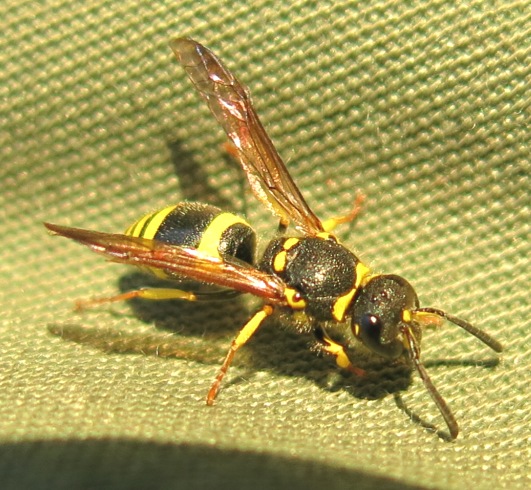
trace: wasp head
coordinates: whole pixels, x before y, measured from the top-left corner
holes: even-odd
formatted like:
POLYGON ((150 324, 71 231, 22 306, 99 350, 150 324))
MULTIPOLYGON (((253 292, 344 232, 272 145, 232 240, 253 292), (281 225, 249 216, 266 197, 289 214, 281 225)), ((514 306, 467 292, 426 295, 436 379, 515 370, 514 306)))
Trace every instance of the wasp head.
POLYGON ((387 358, 397 358, 408 348, 402 332, 405 328, 412 329, 418 342, 420 342, 420 328, 411 319, 411 311, 417 309, 419 305, 417 296, 412 286, 402 277, 394 275, 378 275, 371 278, 360 290, 351 310, 352 328, 354 335, 368 348, 374 352, 387 358))

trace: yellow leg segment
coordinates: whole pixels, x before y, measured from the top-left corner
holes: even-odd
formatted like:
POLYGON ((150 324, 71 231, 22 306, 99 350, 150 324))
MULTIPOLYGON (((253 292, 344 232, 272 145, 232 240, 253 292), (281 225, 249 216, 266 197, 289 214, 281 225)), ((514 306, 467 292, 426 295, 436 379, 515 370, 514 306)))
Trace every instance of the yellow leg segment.
POLYGON ((75 302, 75 308, 77 311, 107 303, 128 300, 135 298, 140 298, 150 300, 172 300, 176 299, 190 301, 210 301, 227 300, 239 296, 241 292, 229 289, 215 290, 211 291, 195 292, 187 291, 171 288, 144 288, 109 297, 98 298, 87 300, 79 300, 75 302))
POLYGON ((213 405, 216 397, 219 391, 222 380, 231 364, 238 349, 248 341, 256 331, 264 320, 273 313, 273 307, 269 305, 264 305, 262 309, 255 313, 251 319, 246 323, 232 342, 229 350, 215 379, 208 393, 206 401, 207 405, 213 405))
POLYGON ((78 311, 102 304, 128 300, 135 298, 139 298, 153 300, 163 300, 178 299, 191 301, 195 301, 199 298, 193 293, 181 290, 169 288, 144 288, 131 291, 111 297, 107 297, 84 300, 79 300, 75 302, 75 309, 78 311))
POLYGON ((357 217, 360 212, 362 208, 363 201, 365 200, 365 196, 361 193, 357 193, 355 201, 352 210, 346 215, 341 216, 333 218, 326 220, 322 223, 323 227, 326 232, 332 232, 337 225, 345 223, 352 221, 357 217))
POLYGON ((336 363, 340 368, 345 369, 354 374, 358 376, 364 376, 365 372, 363 369, 356 367, 352 364, 343 346, 335 342, 331 339, 328 336, 324 335, 322 340, 324 343, 324 351, 331 355, 335 357, 336 363))

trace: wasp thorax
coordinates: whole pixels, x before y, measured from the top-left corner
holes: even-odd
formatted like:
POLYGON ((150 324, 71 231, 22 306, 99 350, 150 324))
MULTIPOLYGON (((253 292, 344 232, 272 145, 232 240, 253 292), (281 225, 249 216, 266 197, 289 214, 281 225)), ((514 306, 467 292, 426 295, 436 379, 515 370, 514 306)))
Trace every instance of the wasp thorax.
POLYGON ((279 277, 303 299, 306 305, 305 309, 306 313, 316 320, 323 321, 335 320, 338 300, 346 295, 353 294, 353 289, 356 282, 356 267, 359 261, 353 253, 335 241, 312 237, 303 237, 299 238, 282 238, 271 241, 264 254, 260 267, 264 270, 279 277))
POLYGON ((369 348, 380 355, 391 358, 398 357, 404 350, 401 333, 401 327, 404 323, 404 313, 418 307, 418 298, 413 288, 405 279, 395 275, 379 275, 369 280, 367 284, 360 290, 352 308, 352 322, 354 334, 369 348))

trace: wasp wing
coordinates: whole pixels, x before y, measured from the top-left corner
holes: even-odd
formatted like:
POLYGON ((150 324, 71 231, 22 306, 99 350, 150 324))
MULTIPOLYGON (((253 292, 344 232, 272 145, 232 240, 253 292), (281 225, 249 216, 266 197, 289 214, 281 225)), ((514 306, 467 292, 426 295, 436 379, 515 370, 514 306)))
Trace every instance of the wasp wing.
POLYGON ((242 85, 212 52, 200 44, 188 38, 179 38, 171 41, 170 46, 180 63, 185 69, 190 79, 202 97, 206 100, 211 111, 221 125, 236 148, 240 162, 248 178, 255 196, 260 200, 285 223, 292 221, 299 230, 309 235, 314 235, 324 230, 322 224, 309 207, 291 177, 286 167, 262 125, 254 109, 248 89, 242 85))
POLYGON ((84 245, 112 261, 126 264, 156 268, 178 274, 197 281, 215 285, 258 296, 273 304, 285 304, 284 283, 278 278, 265 273, 247 264, 235 260, 230 262, 209 256, 194 249, 184 248, 163 243, 159 241, 119 234, 112 234, 57 225, 48 223, 44 223, 47 228, 54 233, 71 239, 84 245))

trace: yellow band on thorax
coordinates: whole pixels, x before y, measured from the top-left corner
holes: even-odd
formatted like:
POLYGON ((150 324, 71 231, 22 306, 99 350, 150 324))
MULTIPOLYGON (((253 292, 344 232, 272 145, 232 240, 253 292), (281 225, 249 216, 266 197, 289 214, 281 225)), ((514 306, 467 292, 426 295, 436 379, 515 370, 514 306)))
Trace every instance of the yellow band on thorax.
POLYGON ((356 279, 354 284, 352 288, 346 293, 338 298, 334 303, 332 311, 333 316, 336 321, 341 322, 344 320, 347 310, 354 296, 358 290, 359 286, 364 282, 365 277, 369 274, 370 270, 366 265, 359 261, 356 267, 356 279))

